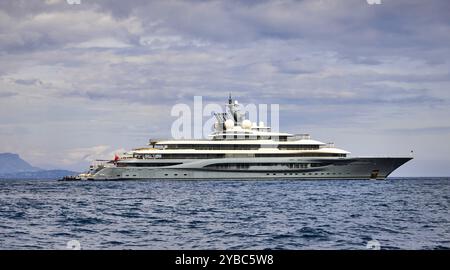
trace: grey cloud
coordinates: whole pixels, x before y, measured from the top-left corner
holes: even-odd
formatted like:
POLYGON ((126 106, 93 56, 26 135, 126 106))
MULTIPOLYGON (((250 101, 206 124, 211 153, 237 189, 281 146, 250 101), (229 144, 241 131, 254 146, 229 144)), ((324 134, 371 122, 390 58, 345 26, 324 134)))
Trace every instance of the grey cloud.
MULTIPOLYGON (((444 40, 450 43, 448 16, 449 5, 447 1, 428 1, 425 5, 421 0, 407 1, 384 1, 382 5, 368 5, 364 0, 341 1, 200 1, 83 1, 82 5, 67 5, 64 0, 54 5, 47 5, 42 1, 24 1, 3 1, 1 8, 15 20, 15 24, 22 25, 27 19, 26 15, 35 17, 44 14, 63 14, 53 19, 60 22, 51 26, 40 22, 33 22, 36 26, 24 26, 13 32, 23 32, 23 35, 8 33, 11 44, 2 42, 8 50, 53 48, 75 42, 87 41, 95 36, 111 35, 123 42, 139 48, 139 39, 146 35, 177 35, 187 39, 195 39, 233 46, 241 43, 267 39, 282 40, 314 40, 317 48, 334 50, 344 55, 369 64, 378 63, 374 57, 389 55, 428 56, 426 52, 433 48, 447 49, 444 40), (108 28, 94 23, 91 15, 109 17, 115 21, 117 29, 112 26, 108 28), (137 21, 145 28, 145 33, 131 33, 121 22, 129 22, 133 19, 137 21), (435 42, 437 37, 442 42, 435 42)), ((106 20, 99 18, 99 22, 106 20)))
MULTIPOLYGON (((168 31, 230 43, 246 41, 263 38, 284 39, 314 39, 321 42, 321 46, 342 50, 342 46, 359 47, 368 47, 372 49, 387 47, 422 46, 438 46, 429 37, 436 34, 442 38, 442 32, 449 28, 447 13, 450 5, 444 1, 431 1, 424 5, 422 1, 385 1, 384 5, 374 6, 369 5, 364 1, 355 0, 353 1, 262 1, 249 4, 244 1, 157 1, 143 6, 129 14, 134 14, 146 21, 162 20, 161 25, 168 31)), ((115 5, 110 2, 107 7, 113 9, 115 5)))
POLYGON ((379 65, 383 63, 380 59, 378 59, 375 57, 359 56, 355 56, 347 55, 341 58, 347 60, 348 60, 355 64, 370 65, 379 65))
POLYGON ((118 20, 106 14, 95 12, 95 9, 70 10, 66 8, 53 11, 46 10, 40 13, 32 14, 28 16, 16 17, 2 11, 0 14, 0 18, 5 21, 4 26, 0 28, 0 44, 3 52, 14 53, 27 53, 31 51, 39 51, 60 49, 64 49, 65 47, 89 42, 93 43, 104 40, 105 38, 117 43, 130 44, 137 44, 139 39, 136 35, 141 31, 140 23, 132 18, 124 20, 118 20))
POLYGON ((17 95, 17 93, 9 91, 0 91, 0 98, 7 98, 12 97, 17 95))
POLYGON ((450 132, 450 126, 432 126, 432 127, 412 128, 404 128, 398 129, 400 128, 394 129, 387 129, 384 131, 400 134, 405 134, 405 133, 421 135, 426 134, 440 134, 444 133, 445 134, 449 134, 450 132))
POLYGON ((43 85, 43 82, 41 80, 37 79, 17 79, 14 81, 16 84, 27 85, 43 85))

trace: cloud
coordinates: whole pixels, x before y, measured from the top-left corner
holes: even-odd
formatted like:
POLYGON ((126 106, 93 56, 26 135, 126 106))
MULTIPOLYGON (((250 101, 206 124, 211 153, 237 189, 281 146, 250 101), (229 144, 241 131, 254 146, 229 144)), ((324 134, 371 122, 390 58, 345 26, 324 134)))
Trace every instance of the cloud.
POLYGON ((4 12, 0 13, 0 20, 6 22, 0 29, 0 44, 4 51, 16 53, 33 50, 49 50, 61 48, 65 46, 74 46, 78 43, 82 46, 90 45, 89 43, 100 42, 109 44, 113 43, 117 48, 117 44, 121 44, 120 48, 127 44, 136 42, 136 35, 142 31, 141 26, 135 18, 129 18, 122 20, 117 20, 107 14, 98 13, 92 10, 63 10, 65 11, 44 12, 23 17, 17 18, 10 16, 4 12))
POLYGON ((110 150, 110 146, 104 145, 98 145, 88 148, 81 148, 71 149, 69 153, 66 154, 62 160, 63 163, 67 165, 78 162, 82 161, 86 161, 91 162, 97 159, 101 159, 105 156, 107 151, 110 150))
POLYGON ((107 145, 97 145, 90 147, 69 149, 64 153, 61 160, 63 164, 67 165, 71 165, 82 162, 86 162, 91 163, 97 160, 112 160, 115 154, 122 155, 126 150, 122 148, 111 150, 111 146, 107 145))
POLYGON ((41 85, 44 83, 39 79, 17 79, 14 81, 16 84, 27 85, 41 85))

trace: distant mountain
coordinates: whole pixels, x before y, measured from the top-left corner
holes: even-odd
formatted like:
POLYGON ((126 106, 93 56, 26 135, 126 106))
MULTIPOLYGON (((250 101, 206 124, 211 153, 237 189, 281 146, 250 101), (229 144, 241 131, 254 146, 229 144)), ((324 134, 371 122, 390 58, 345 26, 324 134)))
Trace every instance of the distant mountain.
POLYGON ((77 172, 65 170, 46 170, 39 168, 33 166, 24 160, 20 158, 19 154, 9 153, 0 153, 0 178, 7 179, 55 179, 62 178, 63 176, 79 174, 77 172))
POLYGON ((24 160, 20 158, 18 154, 10 153, 0 153, 0 174, 11 173, 28 172, 32 172, 41 171, 42 169, 35 167, 34 167, 24 160))

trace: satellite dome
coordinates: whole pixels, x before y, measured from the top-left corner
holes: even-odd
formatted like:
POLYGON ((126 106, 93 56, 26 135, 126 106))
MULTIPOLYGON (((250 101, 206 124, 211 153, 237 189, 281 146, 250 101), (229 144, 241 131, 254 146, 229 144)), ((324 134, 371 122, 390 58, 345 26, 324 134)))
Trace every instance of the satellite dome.
POLYGON ((234 121, 230 119, 229 119, 225 121, 225 128, 228 129, 232 129, 234 126, 234 121))
POLYGON ((252 125, 251 121, 246 119, 246 120, 243 121, 241 125, 243 129, 249 129, 253 126, 252 125))

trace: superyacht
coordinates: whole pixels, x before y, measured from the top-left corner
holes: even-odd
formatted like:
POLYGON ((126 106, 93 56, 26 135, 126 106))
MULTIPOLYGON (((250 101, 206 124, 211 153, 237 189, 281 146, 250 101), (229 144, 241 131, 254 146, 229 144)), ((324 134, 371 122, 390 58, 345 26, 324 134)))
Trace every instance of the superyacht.
POLYGON ((314 140, 307 134, 294 134, 275 132, 261 122, 257 124, 243 118, 244 114, 240 112, 238 102, 233 100, 230 96, 226 105, 226 113, 216 113, 214 130, 209 139, 193 140, 150 140, 147 147, 135 149, 120 156, 115 156, 114 160, 98 162, 90 167, 90 171, 65 180, 121 180, 144 179, 178 179, 183 180, 206 179, 237 179, 241 180, 272 179, 385 179, 396 169, 413 158, 411 157, 351 157, 349 152, 335 147, 335 145, 314 140))

